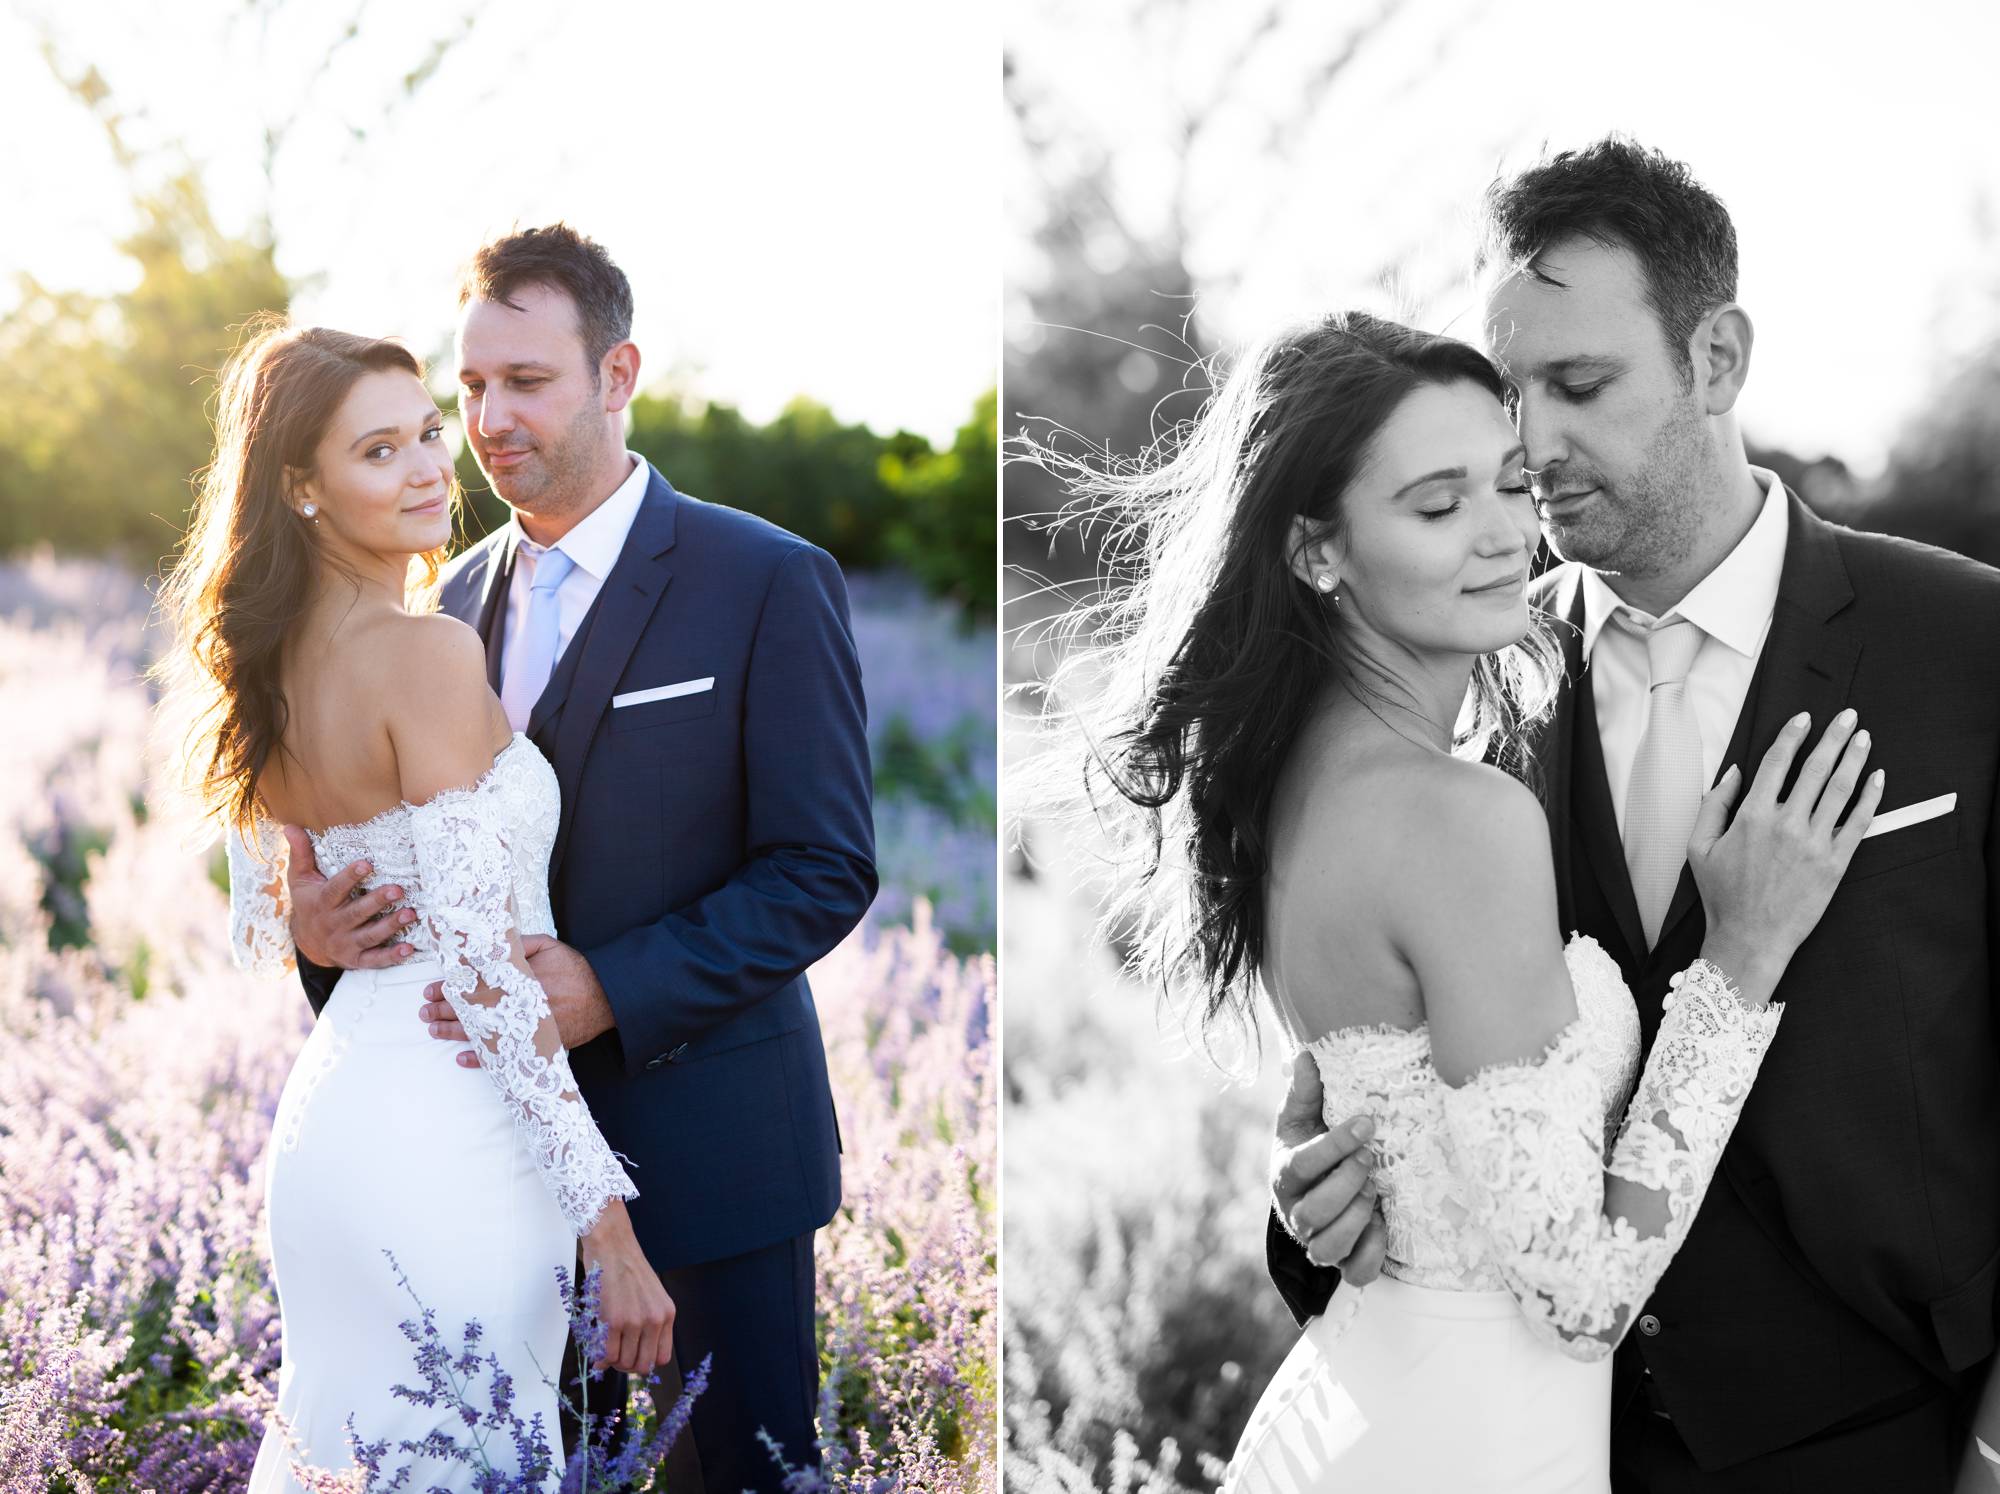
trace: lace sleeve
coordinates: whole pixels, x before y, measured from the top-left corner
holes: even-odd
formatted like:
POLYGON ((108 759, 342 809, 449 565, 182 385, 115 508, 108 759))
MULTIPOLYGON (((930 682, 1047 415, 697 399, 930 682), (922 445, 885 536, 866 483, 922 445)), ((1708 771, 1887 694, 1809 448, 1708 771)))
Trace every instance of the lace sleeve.
POLYGON ((1571 1024, 1540 1060, 1485 1069, 1444 1097, 1453 1168, 1490 1258, 1535 1331, 1572 1358, 1590 1360, 1609 1356, 1673 1257, 1691 1225, 1780 1019, 1781 1008, 1749 1012, 1705 961, 1676 978, 1661 1027, 1607 1162, 1602 1155, 1604 1092, 1585 1051, 1581 1021, 1571 1024))
POLYGON ((233 825, 224 832, 230 893, 229 946, 232 960, 237 967, 264 976, 281 975, 292 968, 294 955, 289 923, 290 913, 286 880, 287 849, 276 827, 260 815, 254 822, 255 846, 248 845, 233 825))
POLYGON ((579 1237, 592 1227, 608 1199, 637 1197, 637 1192, 605 1140, 578 1091, 542 986, 512 959, 518 936, 512 891, 512 863, 497 802, 484 781, 469 789, 449 790, 411 809, 411 826, 421 889, 418 911, 444 967, 443 991, 470 1038, 483 1046, 482 1068, 514 1107, 517 1126, 567 1221, 579 1237))

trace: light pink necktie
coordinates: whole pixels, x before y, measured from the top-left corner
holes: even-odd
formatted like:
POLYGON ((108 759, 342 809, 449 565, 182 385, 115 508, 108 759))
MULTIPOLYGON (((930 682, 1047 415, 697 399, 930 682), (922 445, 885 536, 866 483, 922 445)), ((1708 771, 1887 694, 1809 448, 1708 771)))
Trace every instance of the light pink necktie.
POLYGON ((1687 676, 1705 635, 1697 625, 1678 616, 1647 629, 1625 620, 1628 630, 1639 632, 1646 642, 1650 678, 1647 720, 1628 783, 1623 841, 1628 869, 1649 950, 1656 942, 1686 861, 1688 842, 1704 791, 1700 734, 1692 702, 1688 699, 1687 676))

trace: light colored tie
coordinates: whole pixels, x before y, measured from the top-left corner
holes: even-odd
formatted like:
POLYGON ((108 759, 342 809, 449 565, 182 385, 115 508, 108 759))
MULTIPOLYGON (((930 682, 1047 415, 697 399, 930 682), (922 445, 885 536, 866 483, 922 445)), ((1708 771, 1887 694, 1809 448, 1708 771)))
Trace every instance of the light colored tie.
POLYGON ((1640 632, 1646 643, 1650 678, 1647 723, 1633 763, 1628 787, 1623 839, 1628 870, 1649 950, 1656 942, 1686 861, 1688 842, 1704 791, 1701 740, 1695 712, 1687 692, 1687 676, 1705 635, 1698 626, 1684 618, 1674 618, 1647 629, 1626 619, 1627 630, 1640 632))
POLYGON ((556 661, 559 636, 559 589, 575 564, 561 549, 536 550, 524 543, 515 561, 530 560, 533 568, 529 603, 522 633, 508 652, 501 699, 507 717, 514 730, 525 731, 535 704, 546 687, 556 661))

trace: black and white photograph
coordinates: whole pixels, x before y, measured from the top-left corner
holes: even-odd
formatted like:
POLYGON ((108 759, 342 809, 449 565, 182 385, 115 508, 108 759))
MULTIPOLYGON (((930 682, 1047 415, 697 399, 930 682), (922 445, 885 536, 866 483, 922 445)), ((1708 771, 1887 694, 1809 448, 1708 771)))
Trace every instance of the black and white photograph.
POLYGON ((1003 378, 1005 1439, 1009 1491, 1653 1493, 1991 1490, 2000 1471, 2000 1385, 1989 1386, 2000 1270, 2000 569, 2000 147, 1989 77, 2000 17, 1976 6, 1161 3, 1015 6, 1007 23, 1003 378))

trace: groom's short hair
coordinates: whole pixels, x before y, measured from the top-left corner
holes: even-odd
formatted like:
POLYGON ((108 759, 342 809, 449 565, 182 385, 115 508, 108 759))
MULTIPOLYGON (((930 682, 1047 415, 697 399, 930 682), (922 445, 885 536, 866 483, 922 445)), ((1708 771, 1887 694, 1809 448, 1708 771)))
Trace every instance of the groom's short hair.
POLYGON ((1644 272, 1647 296, 1686 388, 1692 383, 1689 343, 1702 317, 1737 298, 1738 256, 1735 230, 1723 202, 1696 180, 1687 166, 1615 133, 1579 149, 1547 156, 1512 178, 1496 178, 1483 196, 1474 262, 1475 275, 1496 267, 1504 273, 1527 273, 1548 284, 1561 284, 1539 267, 1540 258, 1554 242, 1575 235, 1632 252, 1644 272))
POLYGON ((602 246, 561 222, 513 232, 481 246, 460 276, 458 303, 462 307, 475 297, 520 309, 513 297, 525 287, 538 286, 561 290, 574 302, 587 364, 595 379, 606 351, 629 338, 634 304, 629 281, 602 246))

